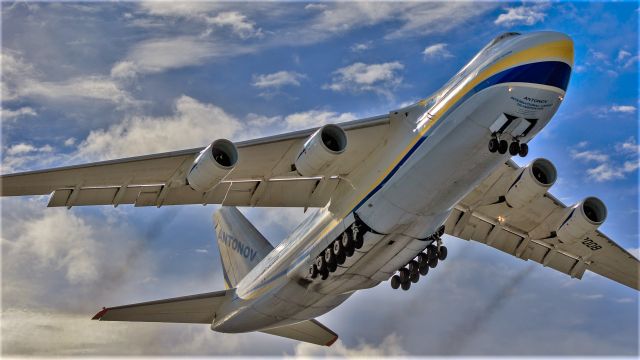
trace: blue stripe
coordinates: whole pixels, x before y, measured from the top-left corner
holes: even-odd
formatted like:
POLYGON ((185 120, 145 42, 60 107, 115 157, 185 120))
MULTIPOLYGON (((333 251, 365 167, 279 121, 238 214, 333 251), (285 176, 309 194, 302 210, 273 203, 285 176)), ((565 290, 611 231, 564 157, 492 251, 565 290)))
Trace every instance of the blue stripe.
MULTIPOLYGON (((558 61, 545 61, 521 65, 507 69, 488 78, 477 85, 469 91, 459 100, 444 114, 439 118, 441 119, 445 117, 455 110, 470 97, 489 87, 503 83, 516 82, 540 84, 556 87, 565 91, 568 85, 571 72, 571 68, 568 64, 558 61)), ((400 168, 428 137, 431 132, 437 128, 441 121, 437 121, 439 122, 420 138, 385 177, 381 182, 358 203, 349 213, 356 212, 359 208, 382 188, 400 168)), ((309 248, 291 265, 283 272, 285 273, 294 268, 309 255, 312 248, 309 248)), ((281 272, 248 292, 252 292, 273 281, 284 273, 281 272)))

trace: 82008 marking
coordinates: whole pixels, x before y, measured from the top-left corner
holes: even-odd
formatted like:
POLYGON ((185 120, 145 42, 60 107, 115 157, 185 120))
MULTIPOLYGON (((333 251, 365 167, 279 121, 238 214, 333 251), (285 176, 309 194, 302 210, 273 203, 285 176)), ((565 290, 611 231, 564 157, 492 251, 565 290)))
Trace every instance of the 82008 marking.
POLYGON ((588 238, 581 243, 585 245, 585 246, 594 251, 598 250, 602 248, 603 247, 599 245, 594 241, 588 238))

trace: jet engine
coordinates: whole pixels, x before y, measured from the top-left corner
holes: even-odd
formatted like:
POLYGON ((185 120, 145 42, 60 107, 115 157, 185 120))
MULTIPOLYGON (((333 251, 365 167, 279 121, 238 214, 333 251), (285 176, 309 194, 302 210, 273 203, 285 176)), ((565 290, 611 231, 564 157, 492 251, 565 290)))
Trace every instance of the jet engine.
POLYGON ((238 161, 238 154, 236 146, 230 141, 225 139, 218 139, 205 148, 196 158, 187 176, 187 182, 192 189, 201 192, 206 192, 218 184, 231 171, 238 161))
POLYGON ((294 164, 295 168, 300 175, 305 176, 314 176, 323 175, 340 154, 343 153, 347 145, 347 136, 343 129, 336 125, 325 125, 310 136, 296 156, 294 164))
POLYGON ((564 243, 570 243, 581 240, 589 233, 595 230, 605 221, 607 214, 607 210, 603 202, 599 199, 595 197, 588 197, 575 205, 570 209, 568 215, 558 228, 556 232, 558 239, 564 243))
POLYGON ((515 180, 505 195, 505 199, 508 205, 515 208, 521 208, 546 192, 555 182, 557 178, 557 173, 553 164, 548 160, 540 158, 535 160, 525 167, 521 169, 520 173, 516 176, 515 180))

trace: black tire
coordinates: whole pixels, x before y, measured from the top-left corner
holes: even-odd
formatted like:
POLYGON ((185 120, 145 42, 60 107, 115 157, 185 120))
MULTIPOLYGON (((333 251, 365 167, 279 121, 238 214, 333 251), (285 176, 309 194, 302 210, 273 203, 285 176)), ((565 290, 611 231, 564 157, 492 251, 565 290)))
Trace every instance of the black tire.
POLYGON ((364 238, 364 233, 360 232, 355 236, 354 246, 356 250, 362 248, 364 241, 363 236, 364 238))
POLYGON ((434 245, 429 245, 427 248, 427 254, 429 261, 437 256, 437 247, 434 245))
POLYGON ((411 286, 411 283, 412 282, 409 281, 401 283, 401 288, 405 291, 409 290, 411 286))
POLYGON ((397 289, 399 288, 401 283, 398 275, 394 275, 391 279, 391 286, 393 289, 397 289))
POLYGON ((445 246, 441 246, 438 255, 438 259, 441 261, 445 260, 447 257, 448 252, 446 247, 445 246))
POLYGON ((353 250, 354 246, 353 233, 352 235, 351 229, 347 229, 342 235, 340 239, 342 245, 345 250, 349 250, 349 249, 353 250))
POLYGON ((438 262, 438 258, 436 257, 431 259, 430 258, 428 266, 431 268, 435 268, 437 266, 438 262))
POLYGON ((321 278, 322 280, 326 280, 327 279, 329 275, 329 272, 326 268, 324 271, 320 272, 321 278))
POLYGON ((353 247, 345 249, 345 255, 348 257, 354 256, 353 255, 355 251, 355 248, 353 247))
POLYGON ((428 274, 430 268, 429 268, 428 264, 423 265, 425 266, 420 266, 419 271, 420 275, 425 276, 428 274))
POLYGON ((411 274, 411 275, 410 279, 412 283, 417 283, 419 281, 420 277, 420 276, 419 272, 418 272, 411 274))
POLYGON ((413 260, 411 260, 408 264, 408 268, 410 273, 413 274, 417 274, 419 271, 419 265, 417 261, 413 260))
POLYGON ((423 252, 423 253, 418 254, 417 259, 418 263, 420 267, 427 266, 428 264, 428 259, 429 261, 428 255, 423 252))
POLYGON ((529 149, 527 144, 525 143, 521 143, 520 146, 519 153, 518 153, 520 157, 526 157, 528 154, 529 149))
POLYGON ((495 153, 498 149, 499 145, 498 140, 494 138, 493 138, 489 141, 488 146, 488 148, 491 153, 495 153))
POLYGON ((333 273, 334 272, 337 270, 337 262, 335 262, 331 263, 327 264, 327 265, 329 272, 333 273))
POLYGON ((342 252, 341 254, 337 256, 337 264, 339 265, 343 265, 345 262, 347 257, 346 256, 346 252, 342 252))
POLYGON ((499 142, 498 151, 500 154, 504 154, 507 152, 509 145, 507 141, 505 140, 500 140, 499 142))
POLYGON ((334 264, 335 264, 336 260, 335 256, 331 248, 327 248, 324 252, 324 258, 327 265, 334 264))
POLYGON ((317 278, 318 274, 318 272, 317 268, 315 264, 312 264, 309 269, 309 274, 312 279, 313 279, 317 278))
POLYGON ((326 263, 323 255, 319 255, 316 259, 316 260, 315 264, 320 274, 321 273, 326 269, 326 263))
POLYGON ((405 283, 409 281, 410 279, 410 274, 409 270, 405 268, 401 268, 399 271, 399 276, 401 283, 405 283))
POLYGON ((336 258, 339 258, 340 256, 340 255, 344 254, 345 250, 340 240, 335 240, 333 243, 332 250, 336 258))
POLYGON ((518 155, 518 154, 520 150, 520 145, 519 143, 514 141, 509 145, 509 154, 513 156, 518 155))

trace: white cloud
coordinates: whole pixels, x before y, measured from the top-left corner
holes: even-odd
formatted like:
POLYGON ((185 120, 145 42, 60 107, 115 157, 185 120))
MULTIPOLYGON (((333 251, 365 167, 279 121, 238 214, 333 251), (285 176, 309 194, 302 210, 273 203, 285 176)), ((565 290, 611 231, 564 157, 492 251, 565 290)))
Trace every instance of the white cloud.
POLYGON ((438 43, 426 47, 422 53, 425 58, 441 58, 439 59, 450 58, 454 56, 447 48, 448 45, 445 43, 438 43))
POLYGON ((572 150, 571 154, 572 158, 580 160, 600 162, 604 162, 609 160, 609 156, 600 152, 596 150, 589 150, 583 151, 577 152, 579 151, 572 150))
POLYGON ((616 179, 620 179, 624 177, 623 169, 614 167, 608 163, 602 163, 596 167, 588 169, 587 172, 588 176, 597 182, 603 182, 616 179))
POLYGON ((521 6, 508 8, 504 9, 508 12, 499 15, 494 22, 496 25, 500 25, 508 27, 519 25, 525 25, 530 26, 539 22, 543 22, 547 14, 543 12, 546 7, 545 5, 526 6, 521 6))
POLYGON ((371 41, 367 41, 369 42, 359 43, 353 44, 350 48, 351 51, 354 52, 360 52, 365 51, 371 48, 372 47, 372 43, 371 41))
POLYGON ((327 6, 326 4, 316 3, 311 3, 304 6, 305 10, 323 10, 327 8, 327 6))
POLYGON ((613 105, 612 107, 611 105, 610 111, 615 112, 622 113, 626 113, 628 114, 633 113, 637 110, 635 106, 629 105, 613 105))
POLYGON ((589 144, 583 141, 577 144, 575 148, 571 150, 571 158, 589 163, 596 163, 595 167, 588 168, 586 171, 588 177, 597 182, 602 182, 625 178, 627 174, 631 173, 637 170, 639 166, 637 157, 639 152, 639 148, 633 136, 625 141, 615 144, 615 153, 611 153, 614 157, 599 150, 583 150, 589 144))
POLYGON ((626 58, 630 57, 631 55, 631 53, 623 49, 622 49, 618 51, 617 59, 618 61, 622 61, 626 58))
POLYGON ((76 139, 72 137, 69 138, 64 141, 64 145, 67 146, 71 146, 75 145, 76 141, 76 139))
POLYGON ((183 96, 176 100, 174 116, 158 117, 134 116, 125 118, 122 122, 114 125, 105 130, 94 130, 78 146, 78 157, 93 160, 138 155, 203 146, 218 138, 228 138, 234 136, 242 126, 238 119, 228 114, 222 109, 214 105, 204 104, 187 96, 183 96))
POLYGON ((279 88, 287 85, 294 86, 300 86, 300 80, 305 79, 306 75, 291 71, 278 71, 278 72, 267 74, 254 75, 252 86, 259 88, 279 88))
POLYGON ((5 121, 10 121, 25 116, 37 116, 37 112, 30 107, 22 107, 14 110, 3 108, 0 109, 0 118, 5 121))
POLYGON ((339 113, 328 111, 313 110, 309 111, 296 113, 286 116, 284 120, 286 124, 287 129, 292 130, 296 130, 320 126, 330 123, 337 123, 355 120, 356 116, 352 113, 339 113))
POLYGON ((254 23, 248 20, 246 16, 236 11, 226 11, 217 14, 216 16, 206 18, 206 23, 213 25, 230 27, 234 33, 244 39, 251 37, 263 37, 262 29, 256 27, 254 23))
POLYGON ((50 152, 54 149, 49 145, 45 145, 39 148, 27 143, 18 143, 5 150, 8 155, 16 155, 23 154, 31 152, 50 152))
POLYGON ((391 97, 390 91, 398 86, 402 82, 402 77, 398 72, 405 67, 399 61, 376 64, 366 64, 359 62, 353 64, 339 69, 333 72, 332 83, 323 85, 324 89, 340 92, 350 91, 353 92, 372 92, 391 97))

